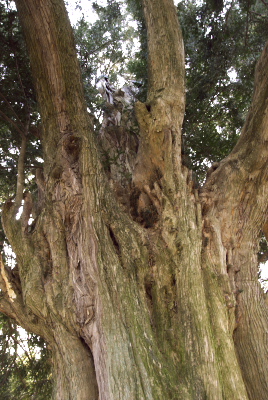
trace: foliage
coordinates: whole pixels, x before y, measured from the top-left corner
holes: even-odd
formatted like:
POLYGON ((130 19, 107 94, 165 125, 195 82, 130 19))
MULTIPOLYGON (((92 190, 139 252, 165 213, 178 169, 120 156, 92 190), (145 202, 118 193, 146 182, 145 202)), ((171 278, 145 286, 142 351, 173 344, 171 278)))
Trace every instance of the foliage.
MULTIPOLYGON (((27 151, 25 159, 25 169, 26 187, 33 189, 34 185, 33 179, 35 168, 40 165, 41 157, 40 134, 41 130, 37 106, 24 39, 18 22, 17 13, 11 3, 0 2, 0 40, 1 44, 0 65, 0 194, 1 203, 15 194, 18 156, 23 134, 27 136, 27 151)), ((1 364, 0 387, 0 398, 4 400, 37 398, 42 399, 49 399, 51 390, 49 359, 47 349, 42 339, 29 333, 23 341, 15 322, 0 314, 0 360, 1 364)), ((7 242, 3 231, 0 226, 0 251, 7 242)))
POLYGON ((26 176, 33 173, 33 168, 38 164, 37 157, 41 157, 39 119, 27 53, 23 36, 18 21, 16 10, 9 3, 0 2, 0 34, 1 50, 0 59, 0 79, 1 83, 0 92, 0 178, 0 197, 2 201, 8 197, 13 196, 16 182, 16 167, 18 155, 18 149, 20 148, 22 135, 27 135, 28 141, 28 146, 25 163, 25 172, 26 176))
MULTIPOLYGON (((26 185, 33 185, 33 177, 36 167, 41 166, 42 158, 42 151, 40 143, 41 131, 41 124, 39 116, 25 43, 18 20, 16 11, 11 3, 1 2, 0 3, 0 38, 3 50, 0 56, 0 78, 1 82, 0 93, 0 195, 1 202, 15 194, 17 163, 22 134, 27 134, 27 152, 25 162, 25 169, 26 185)), ((132 54, 132 42, 136 35, 133 27, 129 25, 130 21, 123 3, 109 0, 106 7, 93 3, 93 8, 99 16, 98 20, 93 24, 87 23, 83 17, 77 24, 74 31, 84 84, 86 101, 91 112, 100 117, 102 113, 103 100, 98 94, 95 84, 98 77, 104 74, 108 74, 111 81, 118 84, 118 77, 126 74, 125 64, 132 54)))
POLYGON ((35 335, 27 333, 27 338, 23 339, 15 322, 5 316, 0 314, 0 398, 3 400, 19 400, 33 398, 40 400, 46 400, 50 398, 52 388, 50 374, 50 366, 48 350, 43 340, 35 335))
POLYGON ((103 75, 108 75, 111 82, 118 86, 122 86, 122 78, 129 80, 131 79, 126 68, 127 60, 133 56, 133 41, 137 36, 131 19, 122 1, 108 0, 106 6, 101 6, 95 1, 92 6, 98 17, 97 21, 93 24, 87 22, 83 17, 77 24, 74 30, 78 56, 81 67, 86 99, 88 105, 91 112, 100 115, 103 105, 103 101, 99 96, 95 85, 98 78, 103 75), (121 82, 118 81, 121 77, 121 82))
MULTIPOLYGON (((185 152, 190 156, 190 164, 203 181, 208 164, 221 159, 228 154, 235 144, 249 106, 252 94, 254 69, 256 61, 266 39, 263 33, 267 31, 267 5, 259 0, 233 2, 209 0, 200 2, 193 1, 179 1, 178 12, 184 36, 186 54, 187 104, 184 124, 185 152)), ((136 80, 142 83, 139 99, 145 102, 147 87, 147 46, 146 31, 140 1, 127 0, 127 9, 122 1, 109 0, 105 7, 93 2, 93 8, 98 15, 98 20, 92 25, 82 18, 75 27, 75 37, 83 78, 86 98, 90 111, 100 117, 103 103, 95 87, 96 79, 103 74, 107 74, 113 83, 121 76, 131 79, 134 74, 136 80), (133 40, 138 34, 140 41, 140 48, 133 49, 133 40), (138 26, 138 33, 129 22, 131 13, 138 26)), ((15 10, 0 3, 1 22, 0 29, 2 48, 0 69, 1 81, 0 95, 2 122, 0 126, 1 135, 0 170, 0 192, 6 198, 14 193, 16 170, 16 162, 21 139, 19 130, 25 128, 30 119, 29 136, 27 158, 28 174, 33 172, 33 167, 37 165, 41 152, 38 136, 40 136, 40 125, 25 46, 16 17, 15 10)))
MULTIPOLYGON (((184 149, 186 162, 197 174, 201 183, 205 178, 208 165, 225 157, 234 147, 241 129, 251 101, 253 86, 253 80, 255 64, 268 37, 262 33, 268 32, 268 23, 267 4, 259 0, 233 2, 220 0, 184 1, 178 3, 178 14, 183 33, 186 57, 186 82, 187 98, 186 111, 184 123, 184 149)), ((140 2, 128 0, 128 8, 138 22, 138 29, 140 37, 141 46, 134 60, 130 61, 128 67, 143 84, 142 101, 146 101, 147 79, 143 74, 147 67, 147 54, 146 29, 143 18, 140 2)))
POLYGON ((141 0, 136 1, 134 0, 127 0, 128 11, 133 15, 133 17, 137 23, 137 29, 139 37, 140 45, 139 49, 135 53, 135 57, 128 62, 128 68, 131 73, 135 75, 136 80, 141 83, 141 89, 138 96, 137 96, 139 100, 145 102, 147 93, 148 85, 148 80, 147 69, 148 58, 147 41, 147 33, 142 9, 142 5, 141 0))
POLYGON ((191 165, 203 181, 208 164, 223 158, 231 151, 238 137, 251 101, 253 86, 253 80, 255 64, 263 48, 268 36, 268 20, 267 7, 266 3, 256 0, 235 2, 209 0, 201 2, 189 1, 181 1, 178 5, 178 11, 184 37, 186 57, 187 99, 186 113, 184 123, 185 151, 190 155, 191 165))

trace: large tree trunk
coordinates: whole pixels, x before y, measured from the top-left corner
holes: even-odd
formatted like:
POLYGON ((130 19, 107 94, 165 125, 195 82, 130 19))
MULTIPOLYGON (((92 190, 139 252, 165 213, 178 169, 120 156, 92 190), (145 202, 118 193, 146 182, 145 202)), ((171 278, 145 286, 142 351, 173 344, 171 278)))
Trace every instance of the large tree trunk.
POLYGON ((148 33, 150 86, 146 105, 138 102, 136 110, 141 136, 133 178, 131 197, 132 211, 128 213, 120 205, 102 169, 83 97, 82 86, 71 29, 62 0, 16 0, 26 38, 36 85, 43 127, 44 179, 39 185, 43 200, 42 209, 32 226, 28 221, 31 214, 31 195, 24 194, 24 212, 18 221, 16 215, 22 197, 19 192, 15 202, 8 201, 3 211, 3 226, 17 257, 19 277, 1 265, 1 311, 15 318, 22 326, 44 337, 52 348, 55 377, 54 399, 91 400, 155 400, 159 399, 190 400, 210 399, 263 400, 267 399, 267 310, 257 278, 256 256, 258 236, 267 216, 267 151, 264 146, 267 134, 267 49, 263 54, 258 67, 253 105, 239 142, 234 150, 212 173, 200 192, 194 187, 190 171, 181 164, 181 127, 184 111, 184 60, 182 38, 172 0, 143 0, 148 33))

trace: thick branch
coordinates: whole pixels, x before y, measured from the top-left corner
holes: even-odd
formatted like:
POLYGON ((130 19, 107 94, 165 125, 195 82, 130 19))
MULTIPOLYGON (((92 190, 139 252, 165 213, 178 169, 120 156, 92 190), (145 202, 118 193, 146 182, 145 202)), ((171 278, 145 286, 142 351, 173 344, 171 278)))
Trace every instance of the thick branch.
POLYGON ((173 0, 159 0, 153 1, 143 0, 145 21, 146 20, 148 44, 149 58, 148 62, 149 68, 149 88, 148 99, 149 103, 155 96, 161 95, 164 89, 167 92, 176 92, 178 98, 184 97, 184 76, 185 66, 183 41, 176 11, 173 0))
POLYGON ((14 274, 14 270, 5 267, 1 254, 0 256, 0 286, 1 290, 0 297, 0 312, 1 312, 16 320, 19 325, 23 327, 27 330, 37 334, 44 337, 43 327, 39 325, 37 318, 33 322, 32 314, 27 312, 22 296, 22 290, 19 278, 14 274))
POLYGON ((253 97, 251 106, 244 126, 239 140, 232 153, 231 154, 232 156, 236 155, 242 160, 248 169, 252 171, 261 168, 266 162, 268 155, 268 150, 266 144, 268 140, 268 101, 267 103, 268 95, 268 41, 256 66, 255 73, 255 84, 253 97))
POLYGON ((268 206, 267 202, 268 192, 267 179, 268 171, 268 45, 267 43, 256 68, 255 79, 255 88, 251 107, 249 112, 239 140, 231 154, 219 164, 209 177, 203 188, 203 213, 205 220, 204 235, 208 241, 206 248, 209 259, 217 259, 212 268, 222 274, 227 271, 236 301, 236 328, 234 332, 235 345, 247 390, 250 399, 256 399, 265 400, 267 396, 267 385, 266 378, 268 373, 267 358, 267 308, 264 303, 263 294, 258 281, 258 262, 257 257, 259 234, 267 219, 268 206), (215 250, 215 232, 217 232, 217 239, 224 249, 220 264, 218 258, 219 251, 215 250))
POLYGON ((73 36, 72 30, 64 4, 60 1, 56 2, 40 0, 17 0, 16 3, 27 43, 33 75, 35 82, 38 99, 44 131, 44 139, 43 143, 45 155, 51 159, 55 158, 55 153, 58 142, 63 135, 73 130, 76 131, 72 117, 74 113, 79 119, 79 114, 87 112, 84 100, 80 70, 76 55, 76 51, 73 36))
POLYGON ((180 159, 181 151, 181 129, 184 113, 185 99, 184 76, 184 50, 182 37, 177 15, 173 0, 159 0, 155 1, 143 0, 144 12, 147 29, 149 58, 148 60, 149 88, 146 106, 137 103, 136 112, 140 128, 140 144, 133 179, 134 184, 140 191, 146 185, 152 188, 155 182, 159 182, 163 177, 162 184, 165 182, 169 188, 174 188, 174 177, 181 167, 180 159))
POLYGON ((220 199, 221 203, 221 212, 229 212, 232 217, 232 223, 224 228, 229 237, 232 236, 241 239, 250 233, 251 239, 257 237, 265 222, 267 217, 267 202, 268 190, 267 185, 268 163, 268 77, 268 43, 267 43, 259 60, 256 67, 254 93, 251 107, 249 112, 239 140, 237 144, 229 156, 220 163, 217 168, 209 177, 203 188, 204 204, 204 210, 208 208, 208 204, 213 200, 220 199))
POLYGON ((85 174, 90 181, 92 202, 94 197, 92 193, 99 195, 99 188, 103 180, 99 157, 96 146, 91 123, 88 116, 83 90, 81 73, 77 57, 72 28, 63 1, 41 0, 16 0, 20 20, 26 39, 38 100, 42 123, 42 145, 44 153, 44 176, 46 183, 46 191, 54 190, 54 183, 60 178, 63 171, 67 167, 66 163, 70 161, 79 164, 79 174, 85 174), (72 148, 67 145, 68 139, 78 144, 72 148), (66 145, 68 149, 68 156, 66 156, 66 145), (86 165, 87 171, 82 170, 86 165), (95 170, 94 174, 88 173, 95 170), (88 168, 88 159, 90 163, 88 168))

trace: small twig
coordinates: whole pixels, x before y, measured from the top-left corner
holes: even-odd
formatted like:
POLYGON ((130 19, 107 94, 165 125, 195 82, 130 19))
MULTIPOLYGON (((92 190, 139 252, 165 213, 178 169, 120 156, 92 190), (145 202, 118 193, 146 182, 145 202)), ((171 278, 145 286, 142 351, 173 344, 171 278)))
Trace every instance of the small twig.
MULTIPOLYGON (((13 340, 15 344, 21 348, 28 359, 30 361, 34 360, 34 358, 32 354, 30 353, 32 352, 28 352, 26 348, 23 344, 22 340, 18 340, 13 336, 12 335, 12 340, 13 340)), ((17 355, 20 360, 22 359, 18 353, 17 355)))
POLYGON ((246 25, 245 40, 245 46, 247 46, 248 37, 249 23, 249 11, 247 11, 246 25))
POLYGON ((91 51, 90 52, 89 54, 91 55, 107 46, 108 45, 114 41, 110 40, 101 45, 91 51))
POLYGON ((252 10, 248 12, 254 16, 256 16, 264 19, 268 17, 267 16, 263 14, 261 14, 252 10))
POLYGON ((268 7, 268 2, 264 1, 266 0, 261 0, 262 3, 267 7, 268 7))
MULTIPOLYGON (((23 125, 14 109, 11 105, 10 103, 4 95, 0 92, 0 96, 5 102, 11 110, 18 120, 18 121, 23 128, 23 125)), ((2 114, 6 115, 3 113, 2 113, 2 114)))
POLYGON ((28 122, 27 122, 29 125, 30 113, 30 109, 29 102, 26 95, 25 90, 25 88, 22 81, 19 67, 18 63, 18 59, 16 53, 16 51, 14 51, 15 60, 16 64, 17 74, 22 91, 24 96, 25 102, 25 106, 27 117, 28 122))
POLYGON ((0 114, 3 118, 4 119, 9 123, 12 124, 15 128, 20 134, 21 135, 23 135, 23 132, 22 131, 18 126, 15 121, 14 121, 8 117, 0 110, 0 114))
MULTIPOLYGON (((40 164, 38 163, 39 164, 29 165, 25 164, 24 167, 26 169, 34 170, 35 172, 36 168, 42 169, 43 167, 41 163, 40 164)), ((0 170, 13 170, 13 167, 11 166, 4 166, 0 165, 0 170)))

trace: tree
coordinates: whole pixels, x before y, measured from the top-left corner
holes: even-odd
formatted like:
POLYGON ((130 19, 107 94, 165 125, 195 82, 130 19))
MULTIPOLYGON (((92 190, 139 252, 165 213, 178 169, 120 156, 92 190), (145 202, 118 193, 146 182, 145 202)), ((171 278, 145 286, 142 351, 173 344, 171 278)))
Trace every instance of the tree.
POLYGON ((129 210, 122 208, 120 196, 105 174, 84 99, 81 77, 72 32, 62 0, 16 0, 17 5, 28 48, 42 122, 43 172, 37 179, 39 199, 34 222, 30 222, 34 206, 31 192, 24 192, 23 161, 24 149, 20 155, 16 197, 7 201, 3 209, 2 219, 5 232, 17 257, 18 274, 1 264, 1 287, 0 310, 30 331, 43 337, 51 348, 55 373, 54 398, 61 399, 223 399, 264 400, 267 396, 267 308, 263 293, 257 279, 257 256, 259 237, 267 218, 267 132, 268 49, 267 44, 256 66, 254 94, 251 107, 237 144, 229 155, 210 169, 206 182, 200 190, 194 186, 191 171, 181 163, 181 134, 185 103, 183 39, 172 0, 143 0, 148 42, 148 93, 146 102, 135 104, 140 133, 139 145, 132 177, 132 187, 128 190, 129 210), (22 216, 17 216, 24 199, 22 216))

